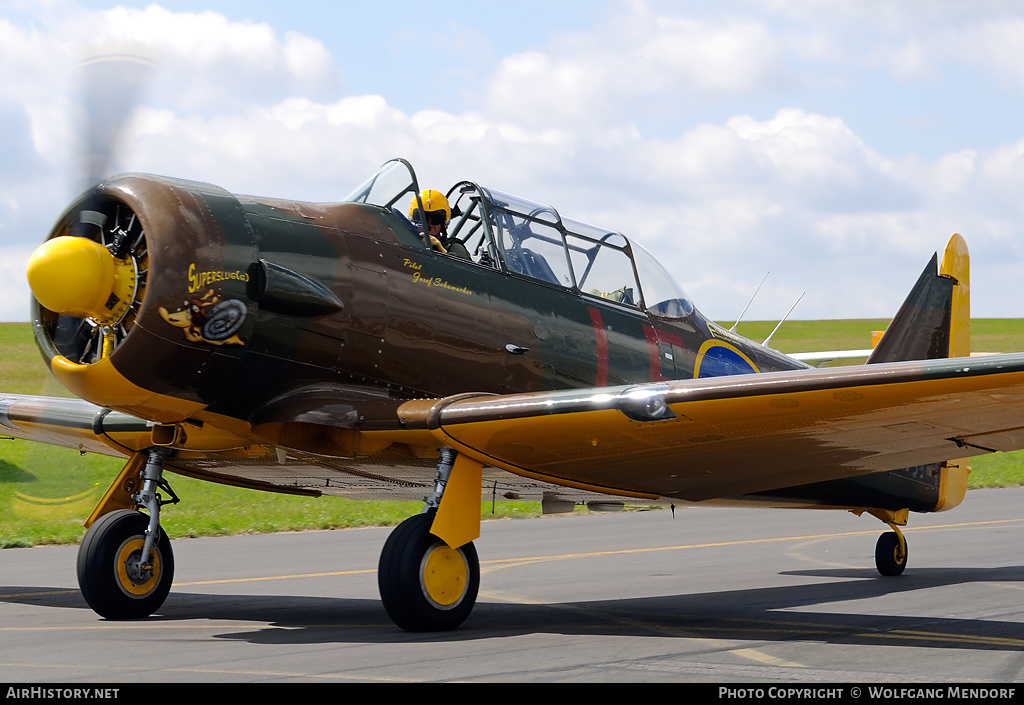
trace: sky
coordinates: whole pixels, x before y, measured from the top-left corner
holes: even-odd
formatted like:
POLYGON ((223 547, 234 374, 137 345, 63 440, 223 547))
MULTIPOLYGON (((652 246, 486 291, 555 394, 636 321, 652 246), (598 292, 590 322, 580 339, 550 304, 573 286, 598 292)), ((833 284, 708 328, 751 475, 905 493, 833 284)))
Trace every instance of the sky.
POLYGON ((75 149, 83 131, 73 65, 96 42, 137 42, 158 62, 151 80, 127 119, 114 170, 153 173, 210 182, 237 193, 322 202, 341 199, 389 158, 404 157, 414 165, 422 187, 443 190, 464 179, 553 206, 563 215, 621 232, 656 254, 706 316, 726 322, 737 317, 767 272, 771 273, 746 315, 747 320, 779 320, 803 291, 792 318, 891 318, 930 258, 955 231, 964 235, 971 253, 973 317, 1024 317, 1018 283, 1024 276, 1024 10, 1019 2, 927 0, 897 2, 578 0, 498 2, 290 2, 183 0, 118 5, 90 0, 0 0, 0 321, 28 320, 27 259, 81 185, 75 149))

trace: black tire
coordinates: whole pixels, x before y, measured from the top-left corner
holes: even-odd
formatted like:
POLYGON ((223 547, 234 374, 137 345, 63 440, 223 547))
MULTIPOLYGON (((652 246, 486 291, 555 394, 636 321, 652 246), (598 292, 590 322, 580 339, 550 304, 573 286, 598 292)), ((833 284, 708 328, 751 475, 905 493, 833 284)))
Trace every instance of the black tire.
POLYGON ((406 631, 415 632, 453 630, 462 624, 472 611, 477 595, 480 577, 478 556, 472 542, 453 551, 441 540, 429 532, 434 515, 433 511, 406 519, 391 533, 382 551, 378 572, 378 585, 385 610, 398 627, 406 631))
POLYGON ((875 561, 878 572, 883 576, 900 576, 906 568, 909 550, 905 543, 903 555, 899 557, 899 538, 895 532, 888 532, 880 535, 875 548, 875 561))
POLYGON ((160 529, 153 547, 154 569, 141 575, 133 567, 140 557, 149 520, 147 515, 131 510, 119 510, 103 516, 90 527, 79 549, 77 564, 79 586, 89 606, 102 617, 113 620, 137 619, 147 617, 160 608, 169 592, 173 578, 174 562, 170 542, 160 529))

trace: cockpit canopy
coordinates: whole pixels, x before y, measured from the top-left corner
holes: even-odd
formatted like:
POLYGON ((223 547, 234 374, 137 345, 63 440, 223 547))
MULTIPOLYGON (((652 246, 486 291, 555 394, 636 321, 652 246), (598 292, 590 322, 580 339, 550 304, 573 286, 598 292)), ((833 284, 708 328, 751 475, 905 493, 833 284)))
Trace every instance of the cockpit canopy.
MULTIPOLYGON (((682 289, 651 254, 619 233, 561 216, 553 207, 463 181, 454 185, 446 194, 453 213, 442 245, 449 255, 466 259, 480 265, 643 310, 661 318, 683 318, 693 313, 693 305, 682 289)), ((396 159, 386 163, 376 174, 357 188, 345 201, 371 204, 386 209, 429 248, 429 239, 404 215, 408 210, 419 211, 416 221, 425 223, 419 198, 420 188, 411 165, 404 160, 396 159)))

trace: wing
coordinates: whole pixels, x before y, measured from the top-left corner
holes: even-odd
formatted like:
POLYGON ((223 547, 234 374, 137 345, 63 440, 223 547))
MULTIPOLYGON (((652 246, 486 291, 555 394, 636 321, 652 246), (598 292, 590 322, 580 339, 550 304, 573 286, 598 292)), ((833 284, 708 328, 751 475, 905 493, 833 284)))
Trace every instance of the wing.
MULTIPOLYGON (((176 449, 165 463, 166 469, 196 479, 259 490, 309 496, 331 495, 355 499, 420 500, 434 489, 435 455, 419 458, 382 453, 360 457, 332 457, 256 443, 228 450, 203 450, 195 448, 204 444, 204 433, 213 438, 205 444, 216 445, 216 429, 202 428, 198 422, 181 424, 192 449, 176 449)), ((78 399, 6 394, 0 396, 0 437, 16 438, 126 459, 154 445, 154 423, 78 399)), ((569 489, 490 467, 482 472, 481 499, 582 502, 607 500, 606 495, 569 489)))
POLYGON ((426 428, 450 445, 484 463, 544 481, 611 493, 666 497, 697 501, 741 495, 1024 447, 1024 354, 1014 354, 781 372, 610 388, 408 402, 399 411, 408 428, 426 428))
POLYGON ((124 458, 129 456, 138 445, 138 438, 150 435, 152 424, 140 419, 97 406, 79 399, 9 394, 2 394, 0 398, 0 437, 16 438, 77 449, 82 452, 90 452, 124 458))

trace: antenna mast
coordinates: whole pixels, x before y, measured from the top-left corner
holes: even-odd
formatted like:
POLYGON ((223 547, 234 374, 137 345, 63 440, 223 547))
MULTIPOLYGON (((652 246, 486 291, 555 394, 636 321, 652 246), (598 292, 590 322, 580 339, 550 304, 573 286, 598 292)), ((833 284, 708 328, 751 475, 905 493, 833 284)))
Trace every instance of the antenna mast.
POLYGON ((743 317, 770 273, 770 271, 765 273, 766 274, 743 310, 730 329, 729 332, 735 332, 739 322, 743 317))
POLYGON ((802 292, 797 299, 777 325, 770 335, 762 342, 762 347, 767 347, 768 342, 772 338, 794 309, 806 292, 802 292))

